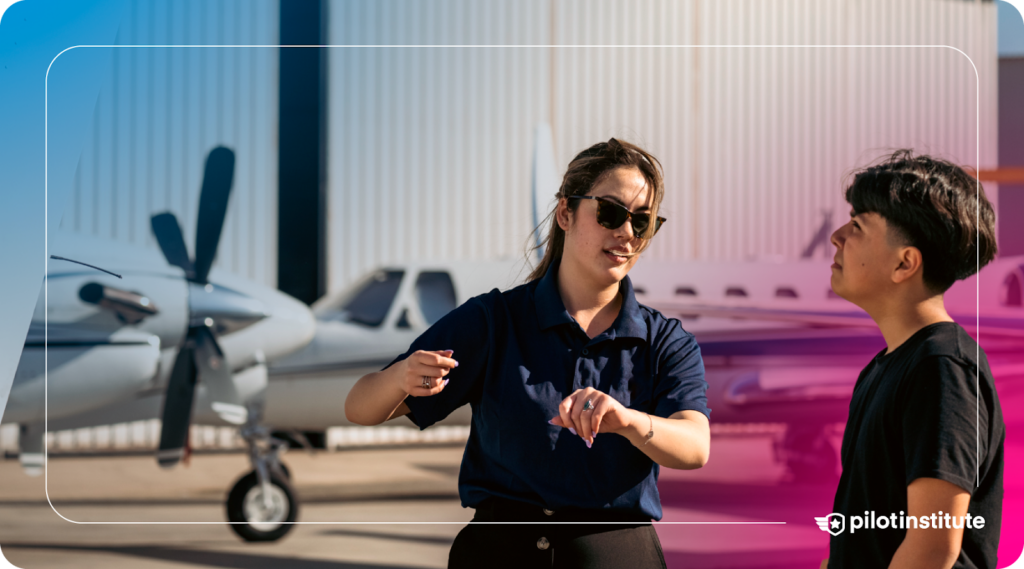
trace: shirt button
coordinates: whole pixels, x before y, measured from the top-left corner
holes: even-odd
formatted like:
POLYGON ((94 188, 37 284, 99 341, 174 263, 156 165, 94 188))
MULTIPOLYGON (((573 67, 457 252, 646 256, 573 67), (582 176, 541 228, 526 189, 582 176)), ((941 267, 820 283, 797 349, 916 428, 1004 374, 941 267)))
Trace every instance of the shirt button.
POLYGON ((586 348, 585 347, 582 351, 583 356, 584 355, 588 355, 589 353, 588 349, 586 348))
POLYGON ((546 537, 541 537, 537 542, 537 548, 541 550, 546 550, 550 547, 550 543, 546 537))
POLYGON ((554 511, 549 509, 543 509, 543 513, 548 516, 552 516, 554 513, 554 511))

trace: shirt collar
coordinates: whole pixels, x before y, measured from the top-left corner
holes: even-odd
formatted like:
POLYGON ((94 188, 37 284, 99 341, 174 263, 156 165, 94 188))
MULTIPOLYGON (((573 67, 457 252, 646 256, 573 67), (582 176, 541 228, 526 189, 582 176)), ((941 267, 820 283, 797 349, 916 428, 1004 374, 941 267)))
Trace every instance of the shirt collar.
MULTIPOLYGON (((534 303, 540 329, 544 330, 557 325, 574 323, 573 318, 569 315, 562 302, 558 288, 558 261, 551 264, 539 282, 534 294, 534 303)), ((630 279, 627 275, 620 283, 620 289, 623 294, 623 304, 619 314, 606 334, 612 339, 619 337, 632 337, 646 340, 648 328, 635 297, 630 279)))

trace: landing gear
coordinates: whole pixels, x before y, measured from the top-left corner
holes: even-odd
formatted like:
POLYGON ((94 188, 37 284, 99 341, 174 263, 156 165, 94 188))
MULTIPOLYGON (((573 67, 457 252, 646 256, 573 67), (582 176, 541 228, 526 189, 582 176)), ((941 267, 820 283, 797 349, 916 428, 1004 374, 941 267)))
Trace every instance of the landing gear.
POLYGON ((280 455, 287 450, 287 441, 271 436, 268 429, 257 424, 259 413, 250 409, 250 420, 239 431, 248 444, 253 470, 239 479, 229 493, 226 509, 231 529, 245 541, 274 541, 281 538, 291 530, 298 514, 298 502, 290 485, 290 474, 280 460, 280 455))
POLYGON ((776 460, 785 464, 791 481, 799 483, 813 482, 822 483, 833 483, 837 477, 838 455, 829 438, 829 430, 827 425, 794 425, 790 424, 783 435, 774 441, 773 448, 776 460))

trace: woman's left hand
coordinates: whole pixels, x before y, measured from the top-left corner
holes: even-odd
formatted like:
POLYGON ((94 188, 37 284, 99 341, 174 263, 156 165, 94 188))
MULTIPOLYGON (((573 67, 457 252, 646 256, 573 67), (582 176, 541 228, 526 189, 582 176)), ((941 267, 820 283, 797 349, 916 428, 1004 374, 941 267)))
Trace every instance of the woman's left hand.
POLYGON ((617 432, 627 428, 631 425, 631 420, 637 412, 626 408, 618 401, 606 393, 589 387, 574 392, 559 404, 559 415, 551 420, 551 424, 571 429, 586 442, 588 448, 593 444, 595 435, 604 432, 617 432), (588 400, 592 403, 593 409, 583 410, 588 400))

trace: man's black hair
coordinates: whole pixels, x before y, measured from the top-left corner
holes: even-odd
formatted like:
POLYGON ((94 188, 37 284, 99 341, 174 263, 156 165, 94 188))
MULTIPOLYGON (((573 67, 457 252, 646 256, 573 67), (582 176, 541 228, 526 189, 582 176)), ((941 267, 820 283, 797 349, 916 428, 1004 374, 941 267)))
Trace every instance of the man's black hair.
POLYGON ((995 236, 993 208, 985 196, 981 183, 962 168, 947 161, 924 155, 915 156, 911 150, 903 149, 895 152, 880 163, 856 172, 852 183, 845 191, 845 200, 851 204, 854 214, 873 212, 884 218, 891 233, 903 245, 910 245, 920 250, 923 258, 923 282, 935 293, 945 292, 954 282, 971 276, 995 257, 997 249, 995 236))

